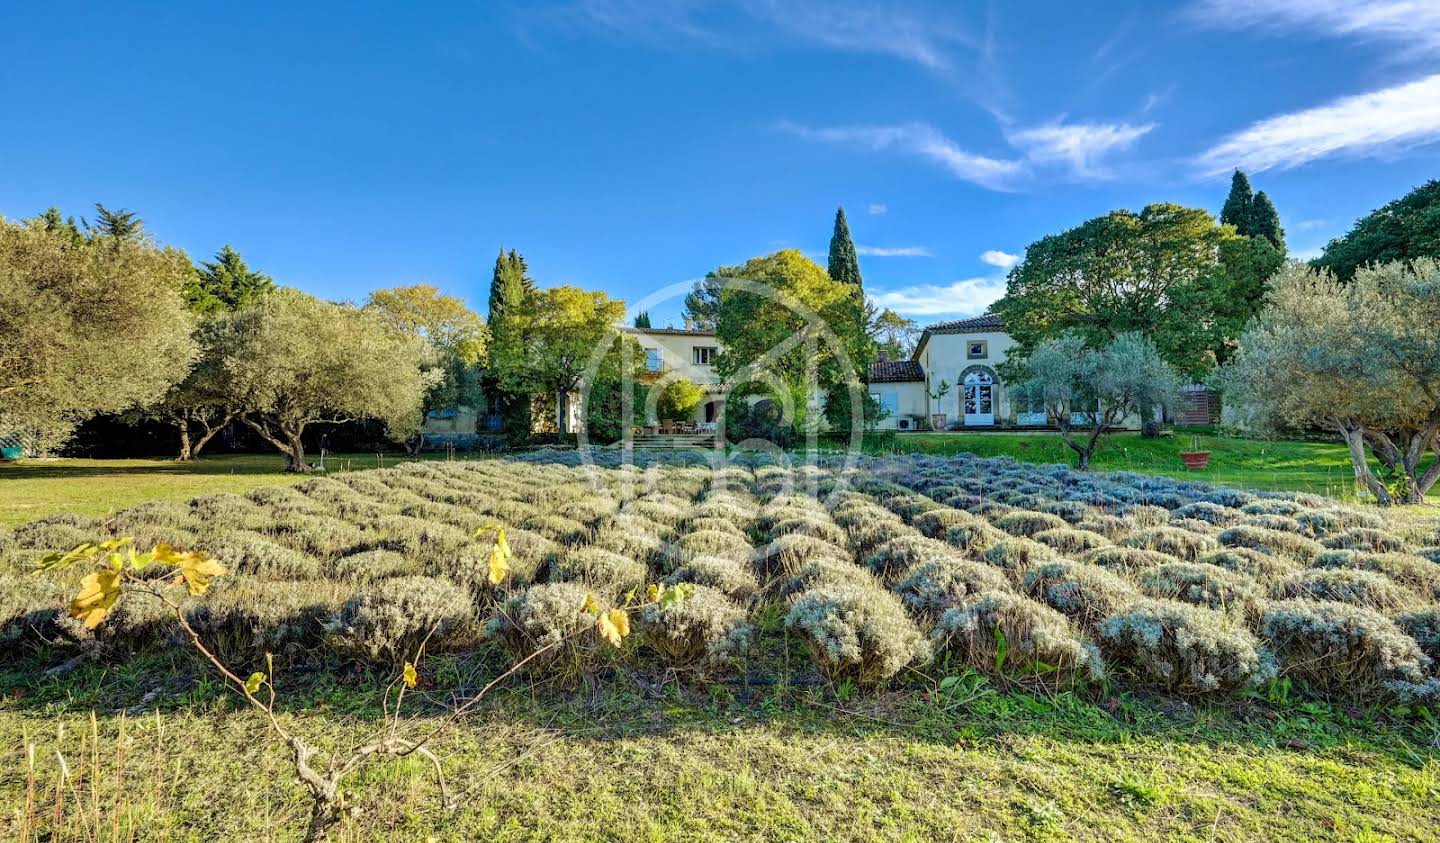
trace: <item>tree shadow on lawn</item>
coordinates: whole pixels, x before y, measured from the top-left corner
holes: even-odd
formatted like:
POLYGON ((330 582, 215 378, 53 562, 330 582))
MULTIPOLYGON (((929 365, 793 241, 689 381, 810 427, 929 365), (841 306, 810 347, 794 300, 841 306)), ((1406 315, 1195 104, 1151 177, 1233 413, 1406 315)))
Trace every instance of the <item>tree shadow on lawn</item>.
MULTIPOLYGON (((962 698, 937 693, 938 676, 917 672, 901 677, 890 690, 852 690, 830 684, 808 667, 786 679, 781 673, 720 676, 710 679, 621 665, 570 688, 520 675, 500 686, 455 728, 472 731, 499 722, 598 743, 691 734, 726 735, 761 728, 784 735, 891 739, 942 746, 995 744, 1002 748, 1017 738, 1038 737, 1082 745, 1115 746, 1136 740, 1222 749, 1227 746, 1311 753, 1361 750, 1416 769, 1440 759, 1440 728, 1417 719, 1402 719, 1381 705, 1362 711, 1322 702, 1299 701, 1280 706, 1251 698, 1187 699, 1135 691, 1108 695, 1098 688, 1053 692, 969 673, 962 698)), ((33 720, 97 713, 102 722, 159 711, 227 718, 248 709, 209 667, 183 650, 142 653, 122 662, 86 664, 61 677, 42 677, 53 658, 0 663, 0 711, 18 712, 33 720)), ((278 711, 377 728, 384 719, 380 693, 395 677, 348 661, 278 669, 278 711)), ((420 725, 443 720, 454 701, 477 692, 498 670, 484 650, 431 656, 422 667, 422 684, 406 698, 411 717, 420 725)))

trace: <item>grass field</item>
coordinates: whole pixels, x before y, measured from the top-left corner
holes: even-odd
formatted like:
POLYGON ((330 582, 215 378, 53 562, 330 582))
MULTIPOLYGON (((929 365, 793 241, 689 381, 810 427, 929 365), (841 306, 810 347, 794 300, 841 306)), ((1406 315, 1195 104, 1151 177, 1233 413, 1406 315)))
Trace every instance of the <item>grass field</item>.
MULTIPOLYGON (((206 494, 242 493, 258 486, 296 483, 307 476, 283 473, 285 458, 277 454, 209 455, 187 464, 164 458, 132 459, 49 459, 0 464, 0 527, 10 527, 61 512, 101 516, 150 500, 182 500, 206 494)), ((381 467, 417 458, 398 454, 327 454, 326 467, 331 472, 381 467)), ((443 459, 446 455, 426 453, 420 459, 443 459)))
MULTIPOLYGON (((960 699, 906 690, 842 703, 821 687, 648 685, 616 677, 599 695, 538 696, 525 686, 512 688, 437 745, 462 806, 454 816, 441 812, 428 766, 408 761, 372 766, 348 791, 355 814, 342 825, 341 840, 959 841, 978 840, 1413 841, 1438 839, 1440 785, 1431 728, 1350 715, 1329 706, 1252 704, 1232 710, 1159 704, 1121 696, 1102 706, 1065 694, 1048 698, 998 690, 976 677, 960 699)), ((0 671, 0 796, 9 807, 0 825, 15 840, 28 796, 41 817, 54 811, 62 757, 69 773, 62 802, 75 840, 297 840, 308 807, 280 749, 257 739, 263 725, 204 676, 176 676, 173 663, 158 657, 115 668, 89 667, 59 681, 0 671), (124 716, 157 682, 179 691, 156 711, 124 716)), ((366 678, 282 679, 292 707, 286 722, 319 742, 340 746, 364 738, 378 716, 366 678)), ((466 666, 438 660, 424 679, 438 698, 437 678, 466 676, 466 666)))
MULTIPOLYGON (((1338 498, 1353 498, 1355 487, 1347 449, 1339 442, 1243 439, 1216 435, 1209 431, 1180 429, 1174 436, 1147 439, 1134 432, 1104 436, 1091 464, 1095 471, 1130 471, 1203 481, 1241 488, 1312 492, 1338 498), (1200 471, 1186 470, 1177 453, 1191 448, 1192 436, 1198 440, 1198 448, 1213 453, 1207 469, 1200 471)), ((1074 454, 1055 433, 919 433, 899 435, 882 450, 898 453, 953 454, 969 452, 983 456, 1009 455, 1023 462, 1074 464, 1074 454)))

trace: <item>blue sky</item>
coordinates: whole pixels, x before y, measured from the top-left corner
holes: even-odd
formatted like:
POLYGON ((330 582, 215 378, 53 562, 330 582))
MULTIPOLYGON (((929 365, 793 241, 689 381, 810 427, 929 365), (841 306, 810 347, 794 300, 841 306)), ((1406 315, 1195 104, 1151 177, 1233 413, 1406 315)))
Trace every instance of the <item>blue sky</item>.
MULTIPOLYGON (((0 214, 27 217, 52 204, 81 215, 96 201, 139 211, 157 237, 204 258, 227 242, 279 281, 326 297, 359 299, 376 287, 429 281, 482 307, 496 249, 520 248, 542 285, 575 284, 636 300, 658 289, 781 247, 801 248, 823 260, 835 206, 846 206, 871 296, 923 322, 976 313, 1003 290, 1004 269, 1033 240, 1113 209, 1168 200, 1218 210, 1237 164, 1278 204, 1293 254, 1308 256, 1367 212, 1440 172, 1440 3, 1435 0, 1185 0, 1181 2, 857 2, 850 0, 568 0, 520 3, 150 4, 6 4, 0 20, 0 214)), ((657 323, 678 318, 678 301, 657 307, 657 323)))

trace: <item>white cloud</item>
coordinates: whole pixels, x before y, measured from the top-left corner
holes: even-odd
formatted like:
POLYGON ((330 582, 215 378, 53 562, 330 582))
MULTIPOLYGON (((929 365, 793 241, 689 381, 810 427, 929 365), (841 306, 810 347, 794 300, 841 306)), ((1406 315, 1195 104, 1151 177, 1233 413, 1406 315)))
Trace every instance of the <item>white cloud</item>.
POLYGON ((1128 148, 1154 128, 1154 124, 1134 125, 1123 123, 1088 123, 1064 124, 1059 122, 1013 132, 1009 137, 1010 143, 1025 151, 1029 159, 1038 163, 1065 164, 1077 178, 1094 179, 1110 178, 1110 174, 1101 164, 1101 159, 1111 152, 1128 148))
POLYGON ((856 245, 856 254, 862 256, 887 257, 932 257, 933 254, 928 247, 920 246, 892 247, 880 247, 856 245))
POLYGON ((1019 161, 992 158, 970 152, 960 147, 931 125, 920 123, 911 123, 887 126, 870 126, 814 128, 783 122, 780 128, 806 140, 855 146, 876 151, 892 149, 924 158, 938 164, 956 178, 998 191, 1010 190, 1015 179, 1024 173, 1024 164, 1019 161))
POLYGON ((873 203, 868 206, 867 210, 870 215, 883 215, 888 212, 888 208, 886 204, 882 203, 873 203))
POLYGON ((1019 256, 999 250, 987 250, 980 255, 980 260, 985 263, 1003 269, 1008 269, 1014 265, 1019 261, 1019 256))
POLYGON ((945 315, 964 316, 982 313, 1006 292, 1004 279, 982 278, 972 278, 956 281, 946 285, 918 285, 873 293, 872 297, 877 306, 890 308, 903 315, 932 317, 945 315))
POLYGON ((1252 172, 1293 168, 1318 159, 1340 156, 1358 157, 1440 141, 1440 73, 1421 79, 1374 92, 1341 98, 1323 106, 1265 119, 1225 138, 1196 159, 1204 176, 1226 174, 1236 167, 1252 172))
POLYGON ((807 43, 842 51, 888 55, 938 72, 952 69, 951 53, 955 47, 979 50, 983 43, 956 22, 954 15, 937 15, 892 4, 879 5, 851 0, 743 0, 726 5, 738 11, 742 20, 725 22, 723 12, 729 8, 701 0, 576 0, 562 20, 587 20, 626 37, 662 46, 682 40, 724 48, 752 48, 762 41, 765 27, 788 38, 786 45, 807 43))
POLYGON ((1307 31, 1328 36, 1366 41, 1385 41, 1402 44, 1418 53, 1425 48, 1440 47, 1440 4, 1432 0, 1199 0, 1187 10, 1189 17, 1201 26, 1219 29, 1262 29, 1278 32, 1307 31))

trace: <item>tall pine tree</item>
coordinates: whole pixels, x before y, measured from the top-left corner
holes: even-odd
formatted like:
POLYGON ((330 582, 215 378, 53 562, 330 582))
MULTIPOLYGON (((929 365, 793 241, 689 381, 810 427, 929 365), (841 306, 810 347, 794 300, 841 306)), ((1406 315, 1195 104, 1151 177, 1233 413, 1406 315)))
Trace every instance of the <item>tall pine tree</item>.
POLYGON ((1234 173, 1230 190, 1220 215, 1220 223, 1233 225, 1240 234, 1248 236, 1253 234, 1252 228, 1253 224, 1252 213, 1254 196, 1248 177, 1244 172, 1237 169, 1234 173))
POLYGON ((1277 210, 1265 191, 1262 190, 1255 195, 1250 212, 1250 231, 1246 233, 1253 237, 1265 237, 1283 257, 1286 252, 1284 233, 1277 210))
POLYGON ((186 296, 193 310, 202 313, 215 313, 238 310, 255 302, 276 288, 270 276, 250 269, 240 254, 227 244, 216 255, 214 261, 202 263, 186 291, 186 296))
POLYGON ((653 327, 648 311, 643 311, 635 316, 634 323, 634 327, 638 329, 650 329, 653 327))
POLYGON ((859 268, 857 255, 843 207, 839 207, 836 214, 833 232, 829 247, 828 272, 833 280, 860 288, 863 284, 859 268))

